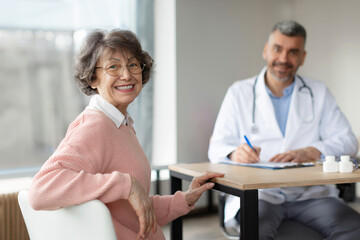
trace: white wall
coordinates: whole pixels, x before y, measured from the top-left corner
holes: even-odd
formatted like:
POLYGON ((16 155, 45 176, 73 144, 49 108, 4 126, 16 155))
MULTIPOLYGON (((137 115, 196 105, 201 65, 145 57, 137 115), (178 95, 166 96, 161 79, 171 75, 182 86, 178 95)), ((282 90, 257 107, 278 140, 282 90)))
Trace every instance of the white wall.
POLYGON ((264 44, 273 25, 280 20, 293 19, 303 24, 307 30, 308 34, 307 48, 308 54, 304 67, 300 70, 300 74, 325 82, 335 96, 341 108, 352 124, 356 135, 360 137, 360 115, 357 110, 356 103, 360 102, 360 81, 358 81, 357 68, 359 62, 360 44, 360 33, 358 25, 360 18, 357 13, 360 8, 360 2, 353 0, 344 1, 330 0, 274 0, 270 1, 264 0, 177 0, 176 5, 176 62, 177 142, 177 162, 192 162, 207 161, 207 155, 208 143, 220 105, 227 89, 235 80, 257 75, 265 63, 262 59, 262 52, 264 44))
POLYGON ((176 45, 175 4, 175 0, 154 0, 154 31, 155 53, 154 57, 155 61, 154 82, 154 91, 153 138, 152 165, 164 165, 176 163, 177 152, 176 143, 176 94, 176 45))

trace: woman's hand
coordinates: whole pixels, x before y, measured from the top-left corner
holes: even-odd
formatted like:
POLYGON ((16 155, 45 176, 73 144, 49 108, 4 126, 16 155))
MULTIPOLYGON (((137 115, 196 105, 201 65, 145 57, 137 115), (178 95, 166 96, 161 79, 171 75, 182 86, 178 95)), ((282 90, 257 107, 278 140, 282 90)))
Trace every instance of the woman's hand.
POLYGON ((287 151, 283 153, 279 154, 276 155, 269 160, 271 162, 300 162, 298 163, 305 162, 311 162, 315 161, 319 159, 321 155, 320 151, 313 147, 305 147, 307 148, 302 148, 300 149, 287 151))
POLYGON ((224 175, 225 174, 209 172, 205 172, 202 176, 194 177, 190 185, 185 197, 188 205, 190 206, 194 205, 197 200, 199 199, 203 192, 204 192, 210 189, 214 186, 214 183, 212 183, 206 182, 209 180, 213 178, 219 177, 223 177, 224 175))
POLYGON ((140 183, 137 179, 131 176, 131 188, 130 192, 129 201, 136 213, 139 219, 140 227, 140 231, 137 239, 145 239, 152 229, 155 234, 157 228, 157 223, 152 201, 140 183))

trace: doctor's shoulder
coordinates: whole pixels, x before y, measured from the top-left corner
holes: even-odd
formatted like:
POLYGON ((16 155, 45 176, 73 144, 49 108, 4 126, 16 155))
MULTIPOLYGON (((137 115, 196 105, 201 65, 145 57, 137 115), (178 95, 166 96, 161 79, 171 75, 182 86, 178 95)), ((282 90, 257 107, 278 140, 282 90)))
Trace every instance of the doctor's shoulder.
POLYGON ((254 84, 254 78, 249 78, 247 79, 241 80, 237 80, 231 84, 228 90, 227 94, 236 95, 249 95, 249 93, 252 93, 252 89, 254 84))
POLYGON ((328 88, 324 82, 317 80, 305 77, 303 77, 304 80, 307 86, 309 86, 313 93, 315 98, 321 96, 325 96, 326 94, 326 92, 330 92, 328 88))
POLYGON ((255 81, 254 78, 250 78, 242 80, 237 80, 230 85, 229 89, 234 89, 238 90, 242 89, 246 90, 251 89, 253 88, 254 82, 255 81))
POLYGON ((302 77, 302 78, 309 87, 312 87, 316 89, 326 89, 327 87, 325 83, 319 80, 306 77, 302 77))

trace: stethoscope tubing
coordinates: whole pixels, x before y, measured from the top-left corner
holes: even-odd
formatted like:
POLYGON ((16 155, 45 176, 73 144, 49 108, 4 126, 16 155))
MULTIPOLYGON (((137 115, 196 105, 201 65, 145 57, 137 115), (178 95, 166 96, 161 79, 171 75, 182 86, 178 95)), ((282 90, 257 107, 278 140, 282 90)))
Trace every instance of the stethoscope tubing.
MULTIPOLYGON (((257 129, 255 122, 255 117, 256 99, 256 86, 258 79, 259 75, 257 75, 255 81, 253 85, 253 102, 252 115, 252 119, 251 130, 256 133, 257 129)), ((301 76, 297 75, 297 76, 300 80, 302 82, 302 86, 301 87, 300 86, 298 90, 300 93, 302 89, 308 89, 311 98, 312 110, 312 116, 311 120, 305 122, 312 122, 314 119, 315 114, 314 105, 314 96, 311 88, 306 84, 304 80, 301 76)))

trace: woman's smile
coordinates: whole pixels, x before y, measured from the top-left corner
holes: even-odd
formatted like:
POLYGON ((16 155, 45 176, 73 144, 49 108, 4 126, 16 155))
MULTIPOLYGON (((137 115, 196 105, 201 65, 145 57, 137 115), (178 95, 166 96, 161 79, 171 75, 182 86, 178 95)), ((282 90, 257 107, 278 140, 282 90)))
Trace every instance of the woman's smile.
POLYGON ((117 86, 115 87, 118 91, 119 90, 122 92, 130 92, 134 90, 134 84, 130 84, 128 85, 117 86))

